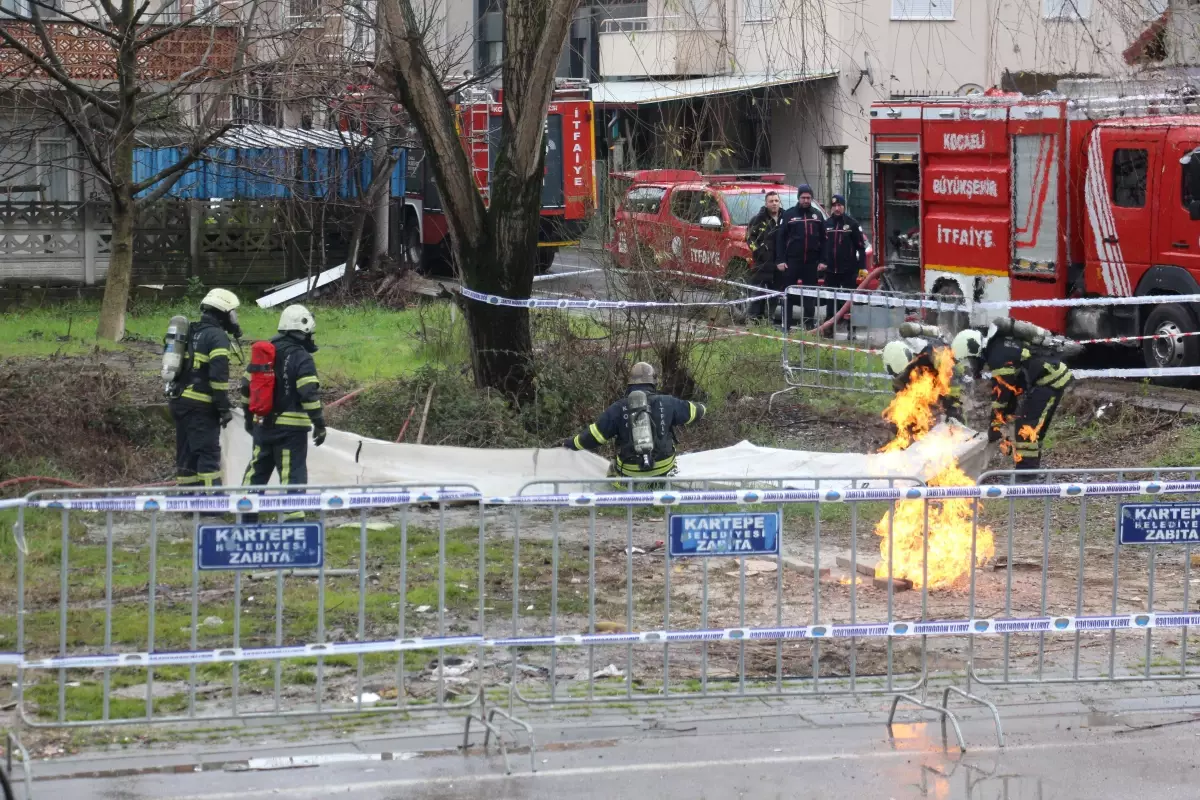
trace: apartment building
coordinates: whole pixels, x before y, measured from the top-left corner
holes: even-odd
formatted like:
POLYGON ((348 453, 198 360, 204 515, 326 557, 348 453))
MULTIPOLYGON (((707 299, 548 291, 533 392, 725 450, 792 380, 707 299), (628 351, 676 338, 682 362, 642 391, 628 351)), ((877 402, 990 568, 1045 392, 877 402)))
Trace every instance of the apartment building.
MULTIPOLYGON (((869 175, 868 116, 871 102, 911 96, 976 92, 995 87, 1032 93, 1054 88, 1062 78, 1105 77, 1120 81, 1146 68, 1160 45, 1164 0, 742 0, 648 0, 636 3, 595 3, 580 10, 559 74, 590 79, 597 108, 598 153, 609 152, 612 167, 687 166, 706 170, 783 171, 792 182, 810 182, 822 196, 855 189, 846 185, 847 173, 869 175), (1142 55, 1125 53, 1143 38, 1142 55)), ((498 56, 499 7, 493 9, 483 48, 498 56)))

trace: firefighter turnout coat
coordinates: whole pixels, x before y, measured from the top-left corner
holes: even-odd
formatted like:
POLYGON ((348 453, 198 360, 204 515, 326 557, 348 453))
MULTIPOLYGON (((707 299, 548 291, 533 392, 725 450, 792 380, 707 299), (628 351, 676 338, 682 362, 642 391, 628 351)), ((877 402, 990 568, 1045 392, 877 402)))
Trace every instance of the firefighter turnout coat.
POLYGON ((983 355, 987 369, 991 372, 992 394, 991 417, 989 421, 989 442, 1003 441, 1005 426, 1010 422, 1014 423, 1015 436, 1012 442, 1014 460, 1018 469, 1034 469, 1039 467, 1043 440, 1067 386, 1073 377, 1069 368, 1056 353, 1012 335, 995 336, 987 342, 983 355))
POLYGON ((702 419, 705 413, 705 405, 679 399, 669 395, 655 394, 653 385, 635 385, 628 387, 628 392, 641 390, 647 394, 654 444, 651 469, 643 470, 634 448, 632 426, 627 396, 612 404, 586 429, 565 444, 572 450, 595 450, 612 441, 616 449, 616 468, 621 474, 630 477, 656 477, 665 475, 674 469, 676 450, 675 428, 691 424, 702 419))

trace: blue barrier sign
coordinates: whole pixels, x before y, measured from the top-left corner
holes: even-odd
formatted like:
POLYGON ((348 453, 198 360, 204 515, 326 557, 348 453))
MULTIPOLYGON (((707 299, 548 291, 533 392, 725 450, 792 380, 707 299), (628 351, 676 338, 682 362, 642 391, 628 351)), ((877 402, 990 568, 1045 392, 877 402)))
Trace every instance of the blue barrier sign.
POLYGON ((1200 503, 1153 503, 1121 504, 1118 522, 1118 540, 1121 545, 1142 544, 1200 544, 1200 503))
POLYGON ((705 514, 676 514, 671 516, 669 551, 670 557, 707 556, 769 555, 779 553, 780 512, 752 513, 734 512, 705 514))
POLYGON ((315 568, 323 565, 323 523, 296 523, 283 524, 202 525, 198 528, 196 538, 196 563, 199 570, 315 568))

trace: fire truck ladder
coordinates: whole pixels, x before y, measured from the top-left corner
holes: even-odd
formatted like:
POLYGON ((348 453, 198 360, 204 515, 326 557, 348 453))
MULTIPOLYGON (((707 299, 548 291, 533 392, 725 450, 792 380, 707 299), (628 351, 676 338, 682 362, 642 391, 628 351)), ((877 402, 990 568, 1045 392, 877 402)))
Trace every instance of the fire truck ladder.
POLYGON ((485 204, 489 201, 490 173, 490 105, 487 101, 470 104, 469 113, 470 133, 468 137, 468 148, 475 180, 485 204))

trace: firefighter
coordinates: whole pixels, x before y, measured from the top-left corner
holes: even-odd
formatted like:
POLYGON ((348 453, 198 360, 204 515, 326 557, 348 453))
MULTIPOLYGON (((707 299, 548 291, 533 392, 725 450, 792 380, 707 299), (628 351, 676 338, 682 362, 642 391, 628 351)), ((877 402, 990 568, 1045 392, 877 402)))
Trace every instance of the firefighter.
MULTIPOLYGON (((841 195, 833 195, 830 208, 831 213, 825 224, 823 261, 825 265, 824 286, 837 289, 850 290, 856 288, 858 275, 865 266, 866 240, 859 222, 846 213, 845 198, 841 195)), ((827 319, 832 319, 835 312, 835 299, 830 299, 825 302, 827 319)))
POLYGON ((625 477, 642 478, 666 477, 674 473, 676 451, 675 428, 700 421, 705 413, 704 405, 657 393, 655 369, 648 363, 638 361, 630 370, 626 396, 606 409, 595 422, 578 435, 563 442, 563 446, 572 450, 595 450, 612 440, 616 449, 615 467, 618 474, 625 477))
POLYGON ((209 488, 222 485, 220 430, 233 418, 228 396, 230 337, 240 338, 241 332, 237 320, 238 297, 230 291, 218 288, 209 291, 200 304, 201 319, 189 327, 189 357, 168 405, 176 425, 176 484, 182 486, 202 486, 209 488))
MULTIPOLYGON (((775 245, 775 256, 778 275, 782 276, 777 286, 782 292, 791 285, 817 286, 819 277, 825 270, 824 254, 825 246, 825 219, 821 212, 812 206, 813 191, 809 185, 803 183, 798 189, 797 204, 783 214, 776 232, 775 245)), ((804 297, 802 302, 804 328, 815 327, 816 297, 804 297)), ((792 327, 793 320, 792 316, 796 300, 789 296, 785 302, 785 328, 792 327)))
POLYGON ((1073 375, 1062 356, 1072 354, 1079 346, 1030 323, 997 317, 985 333, 972 329, 963 330, 955 337, 952 348, 958 363, 966 365, 969 373, 978 378, 985 366, 990 371, 992 400, 988 436, 989 443, 1012 455, 1017 469, 1030 476, 1040 468, 1044 439, 1073 375), (1005 428, 1011 422, 1015 433, 1012 438, 1005 437, 1005 428))
MULTIPOLYGON (((241 391, 246 430, 253 436, 253 454, 243 479, 243 485, 265 486, 274 471, 278 471, 281 486, 298 486, 308 483, 307 458, 309 430, 314 446, 320 447, 327 434, 319 392, 319 380, 312 355, 319 349, 314 341, 315 317, 302 305, 290 305, 281 312, 277 335, 270 340, 275 348, 275 387, 272 413, 264 417, 250 415, 249 406, 251 376, 248 371, 242 378, 241 391)), ((293 512, 284 519, 304 519, 304 512, 293 512)))
MULTIPOLYGON (((765 196, 765 204, 750 222, 747 229, 746 240, 754 261, 750 283, 766 290, 774 289, 777 278, 776 261, 774 254, 775 235, 781 218, 781 198, 777 191, 769 191, 765 196)), ((748 317, 751 322, 757 320, 772 321, 777 303, 772 299, 755 300, 748 309, 748 317)))
POLYGON ((946 420, 965 424, 964 419, 961 384, 954 370, 954 358, 951 348, 947 345, 936 327, 923 325, 913 322, 905 322, 898 328, 902 338, 885 345, 882 355, 886 372, 892 377, 894 391, 898 392, 908 385, 914 372, 923 370, 938 374, 947 369, 951 374, 947 393, 940 398, 940 410, 946 420))

